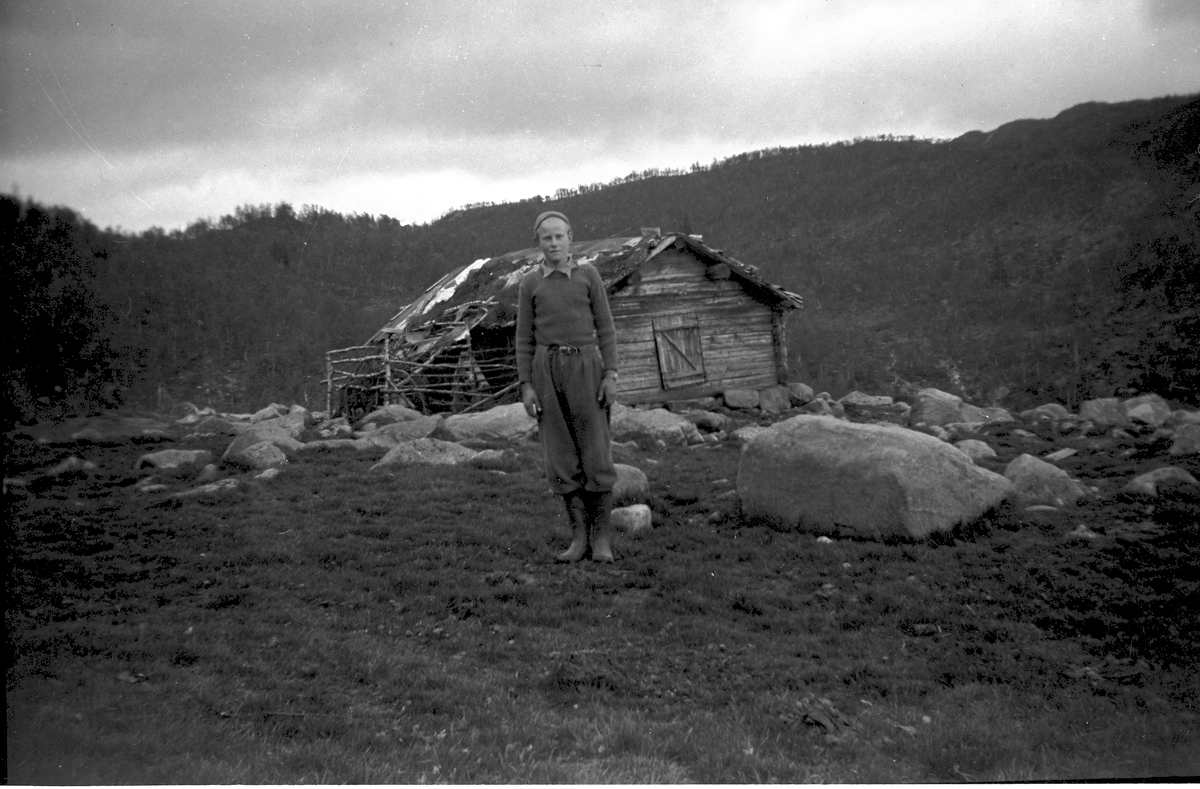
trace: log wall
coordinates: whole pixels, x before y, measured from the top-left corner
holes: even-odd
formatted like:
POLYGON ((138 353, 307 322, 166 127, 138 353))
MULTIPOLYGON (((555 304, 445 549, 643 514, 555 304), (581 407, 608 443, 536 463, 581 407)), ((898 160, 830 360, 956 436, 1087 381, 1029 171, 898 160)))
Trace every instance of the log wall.
POLYGON ((665 250, 640 268, 640 281, 615 293, 609 303, 618 329, 618 357, 622 403, 657 402, 714 394, 731 387, 760 388, 780 383, 779 358, 771 308, 753 298, 740 284, 728 278, 728 270, 708 272, 704 263, 687 251, 665 250), (703 384, 663 390, 656 348, 653 323, 656 318, 694 314, 698 319, 706 379, 703 384))

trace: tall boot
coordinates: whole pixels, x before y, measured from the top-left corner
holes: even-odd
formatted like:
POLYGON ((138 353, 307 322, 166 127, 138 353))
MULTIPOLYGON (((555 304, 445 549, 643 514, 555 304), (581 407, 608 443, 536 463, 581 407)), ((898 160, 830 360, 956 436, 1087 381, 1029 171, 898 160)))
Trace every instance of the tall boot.
POLYGON ((612 551, 611 543, 612 535, 610 520, 613 498, 612 491, 587 492, 588 510, 588 520, 590 528, 592 549, 592 560, 598 562, 611 563, 615 561, 612 551))
POLYGON ((586 553, 588 548, 588 521, 583 489, 577 489, 563 495, 569 525, 572 531, 573 541, 567 550, 556 557, 557 561, 567 563, 580 561, 586 553))

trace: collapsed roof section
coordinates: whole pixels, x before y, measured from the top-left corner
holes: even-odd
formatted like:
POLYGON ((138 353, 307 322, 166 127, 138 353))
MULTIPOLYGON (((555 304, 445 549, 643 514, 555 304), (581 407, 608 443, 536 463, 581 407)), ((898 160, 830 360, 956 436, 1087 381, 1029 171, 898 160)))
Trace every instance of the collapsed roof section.
MULTIPOLYGON (((404 356, 428 358, 456 343, 464 341, 476 326, 499 328, 515 326, 518 288, 522 277, 544 261, 540 249, 530 248, 493 258, 481 259, 452 271, 428 288, 421 296, 405 307, 369 340, 368 344, 382 343, 390 339, 393 352, 404 356)), ((665 249, 688 249, 709 266, 727 266, 730 277, 739 280, 755 297, 776 309, 789 310, 803 306, 801 297, 761 279, 756 267, 744 264, 704 244, 697 235, 671 234, 574 242, 570 249, 578 262, 591 264, 596 267, 610 295, 616 294, 629 283, 639 268, 665 249)))

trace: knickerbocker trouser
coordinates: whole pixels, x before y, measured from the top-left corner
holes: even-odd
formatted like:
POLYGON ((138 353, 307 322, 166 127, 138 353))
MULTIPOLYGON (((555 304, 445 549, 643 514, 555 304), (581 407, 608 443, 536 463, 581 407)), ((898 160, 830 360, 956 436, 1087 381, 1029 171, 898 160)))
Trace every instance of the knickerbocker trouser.
POLYGON ((531 382, 538 395, 543 410, 539 423, 539 432, 544 454, 546 474, 551 491, 560 495, 579 489, 594 492, 611 491, 616 481, 616 472, 612 461, 608 410, 600 407, 597 397, 603 375, 603 362, 594 344, 580 347, 538 345, 533 358, 531 382))

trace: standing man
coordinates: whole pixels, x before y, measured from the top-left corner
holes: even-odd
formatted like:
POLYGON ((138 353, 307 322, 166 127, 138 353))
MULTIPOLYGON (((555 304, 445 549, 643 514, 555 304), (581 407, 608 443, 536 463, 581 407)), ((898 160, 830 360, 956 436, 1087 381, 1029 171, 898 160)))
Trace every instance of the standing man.
POLYGON ((535 237, 545 261, 523 277, 519 285, 516 337, 516 358, 523 403, 530 416, 538 419, 547 477, 551 491, 563 497, 573 536, 569 549, 556 558, 563 562, 577 562, 589 552, 593 561, 613 562, 609 517, 616 474, 611 455, 609 409, 617 400, 616 335, 605 288, 597 270, 589 264, 578 264, 569 253, 573 234, 568 218, 555 210, 539 214, 534 225, 535 237))

